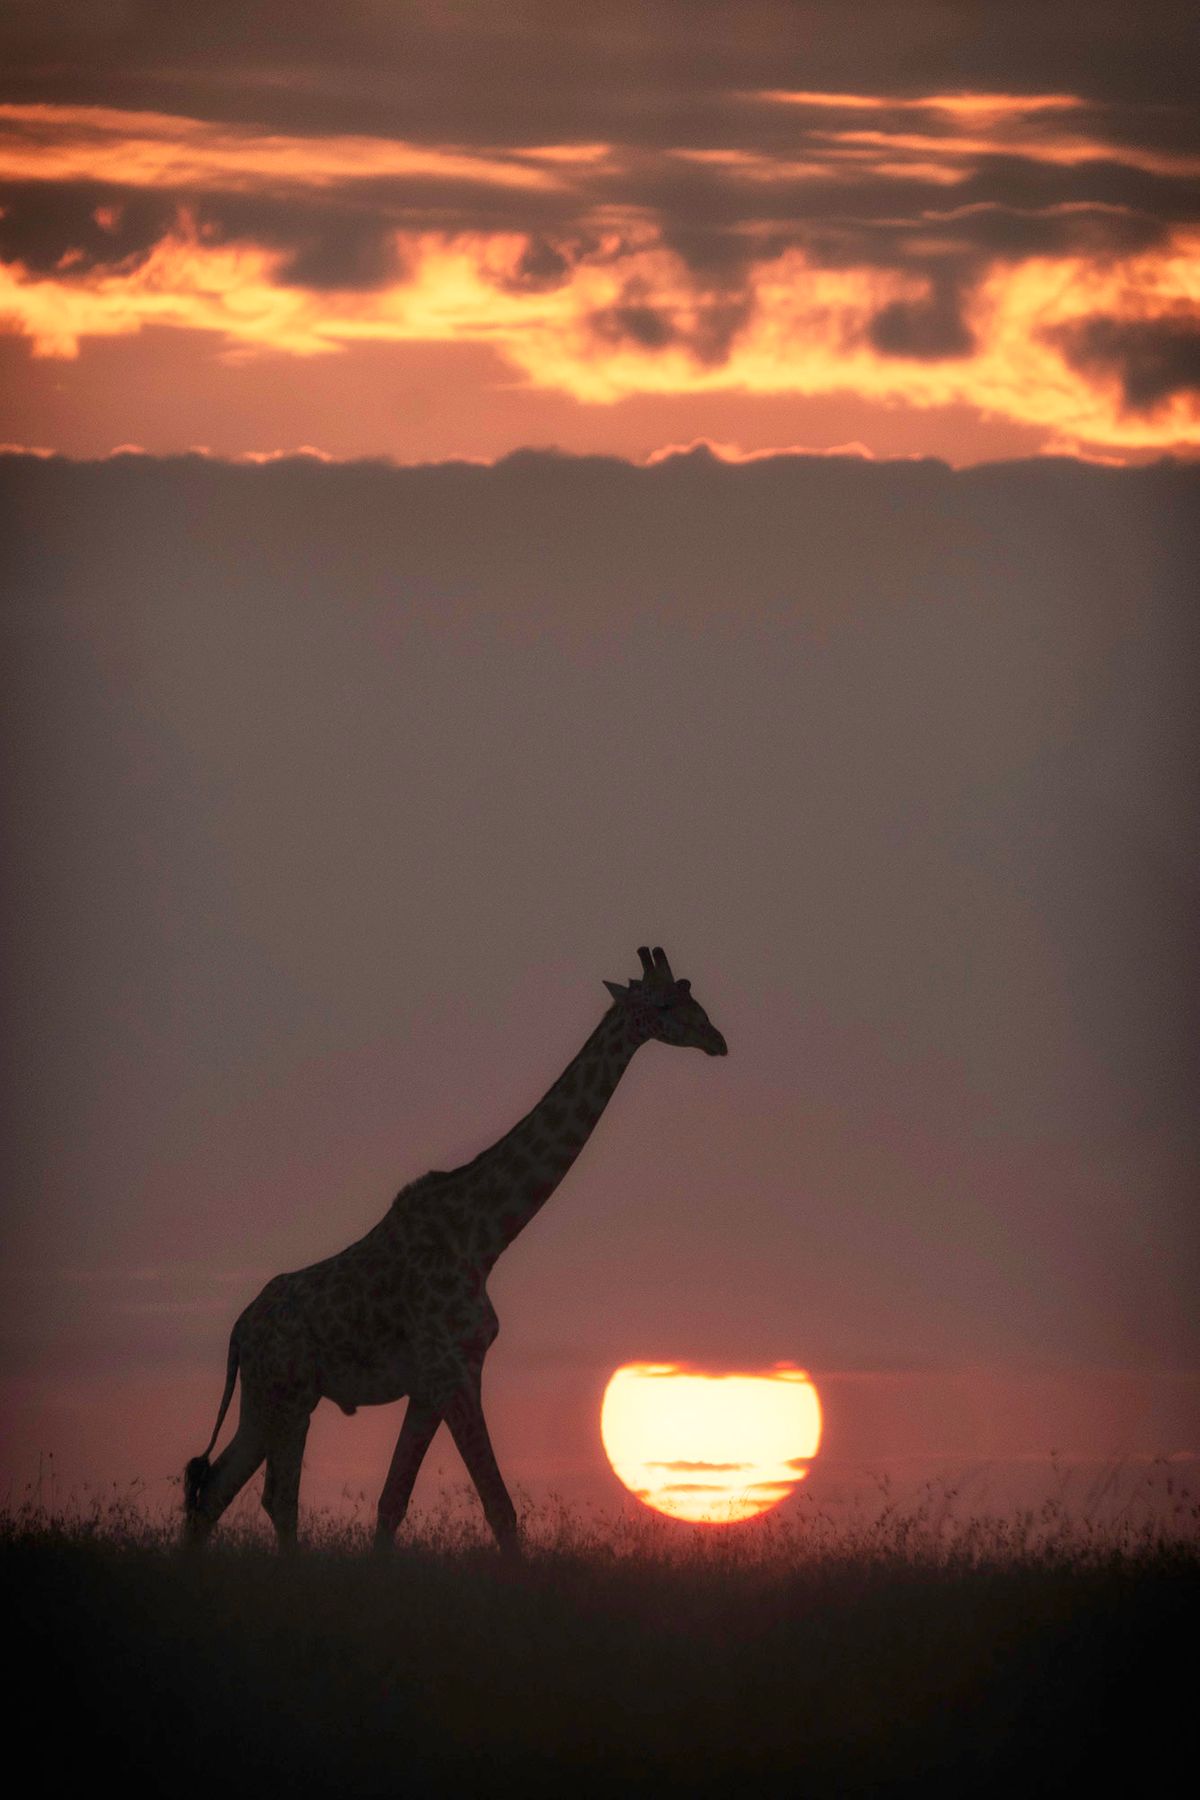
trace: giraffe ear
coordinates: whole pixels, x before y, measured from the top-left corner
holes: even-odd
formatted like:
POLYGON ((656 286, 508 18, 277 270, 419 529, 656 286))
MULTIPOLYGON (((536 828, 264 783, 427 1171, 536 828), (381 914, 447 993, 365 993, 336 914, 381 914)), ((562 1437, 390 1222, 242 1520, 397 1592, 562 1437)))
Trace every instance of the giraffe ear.
POLYGON ((627 1001, 632 998, 631 990, 627 987, 605 980, 603 984, 616 1001, 621 1002, 627 1001))

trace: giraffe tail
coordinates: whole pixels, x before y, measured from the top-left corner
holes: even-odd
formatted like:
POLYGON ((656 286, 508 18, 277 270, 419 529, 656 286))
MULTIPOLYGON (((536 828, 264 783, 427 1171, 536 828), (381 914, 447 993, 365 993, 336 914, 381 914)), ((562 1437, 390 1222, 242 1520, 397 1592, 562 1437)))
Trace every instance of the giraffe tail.
POLYGON ((236 1324, 230 1337, 227 1361, 226 1383, 213 1432, 205 1452, 189 1460, 184 1470, 184 1491, 185 1513, 190 1515, 195 1511, 210 1470, 210 1456, 221 1430, 232 1396, 237 1376, 239 1360, 238 1332, 236 1324))

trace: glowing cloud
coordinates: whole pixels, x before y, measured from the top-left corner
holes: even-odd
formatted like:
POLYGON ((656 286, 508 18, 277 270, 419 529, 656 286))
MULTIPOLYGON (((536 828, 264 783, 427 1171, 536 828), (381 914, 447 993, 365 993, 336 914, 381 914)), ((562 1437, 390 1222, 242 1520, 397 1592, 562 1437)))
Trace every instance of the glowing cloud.
POLYGON ((557 187, 555 176, 536 163, 550 160, 544 151, 502 158, 451 148, 433 148, 380 137, 339 135, 307 136, 267 133, 178 116, 93 106, 71 108, 40 104, 0 104, 0 179, 113 181, 137 187, 168 183, 177 188, 221 187, 257 191, 265 182, 319 188, 354 179, 417 176, 445 181, 462 180, 528 189, 557 187))
POLYGON ((131 334, 154 325, 214 334, 214 352, 235 359, 271 349, 304 358, 360 343, 487 343, 531 386, 595 406, 650 395, 851 395, 890 407, 966 407, 1107 452, 1200 444, 1200 225, 1188 224, 1176 192, 1200 172, 1200 158, 1106 130, 1105 114, 1071 94, 935 93, 917 97, 765 90, 740 96, 749 119, 743 141, 642 147, 594 142, 475 148, 342 133, 299 135, 148 111, 32 103, 0 105, 0 327, 29 336, 39 356, 75 356, 81 339, 131 334), (795 117, 797 130, 781 145, 777 121, 795 117), (1146 209, 1170 185, 1160 218, 1146 209))

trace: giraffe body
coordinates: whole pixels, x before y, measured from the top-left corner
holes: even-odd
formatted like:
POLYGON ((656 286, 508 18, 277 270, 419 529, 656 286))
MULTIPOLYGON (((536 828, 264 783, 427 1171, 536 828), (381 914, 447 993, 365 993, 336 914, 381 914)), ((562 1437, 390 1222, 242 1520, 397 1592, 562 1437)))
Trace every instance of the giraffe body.
POLYGON ((725 1043, 683 981, 676 982, 661 951, 640 950, 644 977, 624 987, 607 984, 615 1003, 541 1103, 494 1146, 457 1170, 429 1172, 402 1190, 380 1223, 337 1255, 271 1280, 238 1318, 232 1333, 226 1388, 209 1452, 218 1437, 237 1377, 242 1381, 238 1432, 212 1464, 207 1453, 190 1461, 185 1476, 186 1531, 190 1542, 202 1541, 243 1484, 266 1461, 263 1503, 284 1545, 295 1541, 300 1471, 310 1416, 320 1399, 330 1399, 346 1413, 408 1397, 409 1405, 379 1505, 377 1540, 389 1544, 405 1512, 421 1460, 440 1423, 447 1422, 483 1504, 486 1519, 503 1548, 517 1546, 515 1513, 492 1452, 482 1408, 481 1377, 484 1358, 500 1327, 485 1281, 499 1255, 540 1208, 575 1160, 637 1048, 651 1038, 725 1055, 725 1043))

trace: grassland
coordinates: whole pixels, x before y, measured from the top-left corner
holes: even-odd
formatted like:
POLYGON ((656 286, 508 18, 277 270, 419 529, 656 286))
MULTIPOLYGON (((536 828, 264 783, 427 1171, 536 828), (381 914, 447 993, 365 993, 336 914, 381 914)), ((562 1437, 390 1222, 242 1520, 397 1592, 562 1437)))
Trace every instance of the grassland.
POLYGON ((18 1652, 8 1762, 27 1754, 38 1785, 58 1794, 110 1785, 128 1796, 261 1795, 535 1795, 1076 1796, 1103 1778, 1136 1793, 1155 1787, 1187 1730, 1200 1573, 1195 1504, 1182 1494, 1165 1521, 1133 1527, 1045 1508, 1004 1518, 956 1518, 944 1495, 905 1509, 884 1504, 869 1524, 849 1530, 817 1515, 697 1534, 643 1516, 601 1520, 544 1508, 528 1521, 530 1548, 520 1564, 504 1562, 460 1509, 414 1532, 391 1559, 370 1555, 363 1526, 310 1519, 305 1550, 278 1558, 246 1512, 200 1557, 179 1554, 170 1521, 152 1519, 134 1497, 104 1496, 60 1513, 28 1500, 0 1518, 0 1548, 18 1652))

